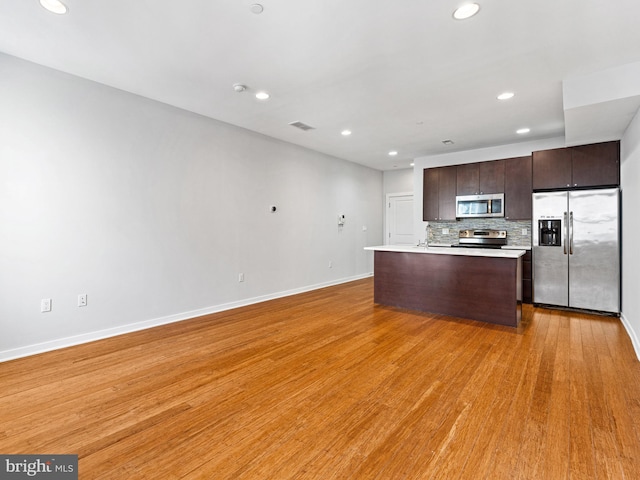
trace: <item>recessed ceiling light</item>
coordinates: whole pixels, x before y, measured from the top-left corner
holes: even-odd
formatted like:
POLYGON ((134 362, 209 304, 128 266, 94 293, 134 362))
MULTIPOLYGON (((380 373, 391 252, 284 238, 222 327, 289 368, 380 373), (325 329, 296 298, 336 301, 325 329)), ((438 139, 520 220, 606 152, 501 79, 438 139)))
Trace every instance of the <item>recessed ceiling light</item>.
POLYGON ((44 8, 53 13, 60 14, 67 14, 67 7, 61 1, 57 0, 40 0, 40 3, 44 8))
POLYGON ((441 142, 445 145, 452 145, 455 143, 452 140, 448 139, 446 140, 444 140, 441 142))
POLYGON ((455 10, 453 14, 453 17, 458 20, 461 20, 469 18, 475 15, 479 11, 480 7, 477 3, 470 3, 463 5, 455 10))
POLYGON ((239 93, 243 92, 247 90, 247 86, 242 84, 234 84, 233 87, 235 91, 239 93))
POLYGON ((261 14, 264 10, 264 9, 263 5, 257 3, 252 5, 251 6, 250 8, 252 13, 257 14, 261 14))
POLYGON ((516 131, 517 134, 526 134, 530 132, 530 128, 521 128, 516 131))
POLYGON ((388 154, 390 156, 394 156, 398 155, 398 152, 396 151, 389 151, 388 154))
POLYGON ((497 99, 502 100, 507 100, 513 98, 515 94, 512 92, 504 92, 497 96, 497 99))
POLYGON ((412 162, 411 161, 410 166, 414 166, 415 164, 416 163, 412 162))
POLYGON ((348 136, 352 134, 352 132, 350 130, 346 129, 341 132, 341 135, 346 136, 348 136))
POLYGON ((266 100, 270 98, 270 96, 267 92, 261 91, 256 93, 255 97, 260 100, 266 100))

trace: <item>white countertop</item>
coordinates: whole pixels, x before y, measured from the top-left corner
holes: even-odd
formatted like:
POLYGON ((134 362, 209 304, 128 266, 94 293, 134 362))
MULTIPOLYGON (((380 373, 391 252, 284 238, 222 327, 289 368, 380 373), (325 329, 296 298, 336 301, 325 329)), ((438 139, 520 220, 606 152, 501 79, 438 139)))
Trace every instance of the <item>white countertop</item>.
POLYGON ((523 246, 507 245, 507 246, 500 247, 504 249, 521 250, 531 250, 531 246, 523 246))
POLYGON ((426 248, 422 246, 382 245, 384 246, 373 246, 364 248, 365 250, 408 253, 435 254, 471 256, 477 256, 499 258, 518 258, 526 254, 525 249, 513 249, 469 248, 453 248, 449 246, 430 246, 426 248))

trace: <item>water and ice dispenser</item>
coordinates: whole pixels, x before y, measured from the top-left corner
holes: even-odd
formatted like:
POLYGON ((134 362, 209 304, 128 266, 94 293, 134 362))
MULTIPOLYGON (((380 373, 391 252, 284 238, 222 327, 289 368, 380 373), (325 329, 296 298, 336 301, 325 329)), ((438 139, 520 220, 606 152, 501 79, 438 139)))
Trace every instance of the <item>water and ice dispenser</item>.
POLYGON ((561 220, 538 220, 538 232, 539 246, 561 246, 561 220))

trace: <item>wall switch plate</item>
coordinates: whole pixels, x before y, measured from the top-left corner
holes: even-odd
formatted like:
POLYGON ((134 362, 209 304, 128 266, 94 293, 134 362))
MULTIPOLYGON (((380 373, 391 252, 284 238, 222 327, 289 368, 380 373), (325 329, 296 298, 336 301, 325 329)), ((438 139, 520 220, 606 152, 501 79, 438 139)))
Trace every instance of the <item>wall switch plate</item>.
POLYGON ((528 235, 528 229, 526 228, 522 228, 522 235, 528 235))
POLYGON ((331 268, 332 268, 332 261, 329 261, 328 267, 331 268))
POLYGON ((50 312, 52 308, 52 300, 50 299, 42 299, 41 302, 41 312, 50 312))
POLYGON ((449 228, 443 228, 442 230, 442 234, 444 235, 448 235, 449 233, 449 228))
POLYGON ((240 273, 238 277, 238 281, 240 282, 244 282, 244 273, 240 273))
POLYGON ((79 294, 78 297, 77 301, 77 305, 78 307, 82 307, 87 306, 87 294, 79 294))

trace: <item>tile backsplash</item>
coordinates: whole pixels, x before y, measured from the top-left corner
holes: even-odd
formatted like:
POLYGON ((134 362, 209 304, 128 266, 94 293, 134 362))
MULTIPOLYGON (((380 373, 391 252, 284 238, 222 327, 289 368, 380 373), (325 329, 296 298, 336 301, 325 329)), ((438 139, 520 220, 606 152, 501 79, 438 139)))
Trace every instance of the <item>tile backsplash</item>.
POLYGON ((532 236, 531 228, 532 224, 530 220, 520 221, 514 221, 492 218, 480 218, 476 219, 463 219, 455 221, 430 221, 425 229, 425 236, 428 231, 428 244, 458 244, 458 235, 460 230, 473 229, 482 229, 507 230, 507 245, 520 246, 531 246, 532 236), (523 233, 526 228, 526 234, 523 233), (448 231, 448 233, 442 233, 448 231))

